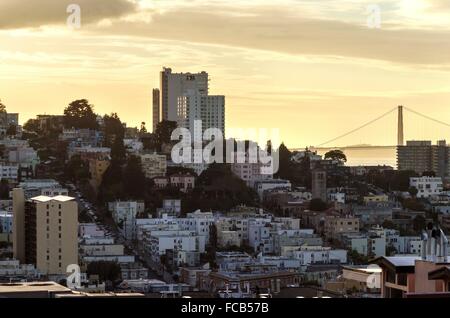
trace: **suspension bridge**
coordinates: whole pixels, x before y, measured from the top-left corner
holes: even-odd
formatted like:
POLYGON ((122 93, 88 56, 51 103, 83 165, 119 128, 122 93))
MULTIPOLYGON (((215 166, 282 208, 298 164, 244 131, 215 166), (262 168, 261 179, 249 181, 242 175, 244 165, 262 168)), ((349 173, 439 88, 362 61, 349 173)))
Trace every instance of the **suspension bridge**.
POLYGON ((404 113, 405 111, 409 113, 422 118, 436 126, 441 128, 440 138, 450 138, 450 124, 441 120, 429 116, 404 106, 399 106, 394 108, 393 108, 388 111, 365 123, 338 136, 332 138, 321 143, 316 146, 310 147, 316 149, 343 148, 355 148, 353 149, 362 148, 390 148, 402 145, 405 143, 404 124, 404 113), (349 136, 355 135, 367 127, 374 125, 395 112, 397 112, 397 145, 391 145, 376 146, 370 145, 361 145, 338 147, 334 146, 335 142, 342 140, 349 136))

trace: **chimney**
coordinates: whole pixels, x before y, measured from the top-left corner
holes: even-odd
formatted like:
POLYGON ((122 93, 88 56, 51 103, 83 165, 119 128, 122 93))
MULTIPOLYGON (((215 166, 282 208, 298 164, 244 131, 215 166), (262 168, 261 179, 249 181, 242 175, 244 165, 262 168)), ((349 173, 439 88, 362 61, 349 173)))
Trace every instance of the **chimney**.
POLYGON ((426 231, 423 231, 421 236, 422 240, 421 256, 422 260, 426 260, 427 258, 427 251, 428 253, 427 247, 429 239, 428 235, 426 231))

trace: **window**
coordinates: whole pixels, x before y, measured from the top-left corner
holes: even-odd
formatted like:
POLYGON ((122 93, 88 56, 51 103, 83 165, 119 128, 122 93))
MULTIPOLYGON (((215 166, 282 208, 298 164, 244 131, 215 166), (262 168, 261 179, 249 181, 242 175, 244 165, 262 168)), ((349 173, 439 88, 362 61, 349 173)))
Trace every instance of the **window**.
POLYGON ((61 233, 58 234, 59 238, 61 238, 61 233))

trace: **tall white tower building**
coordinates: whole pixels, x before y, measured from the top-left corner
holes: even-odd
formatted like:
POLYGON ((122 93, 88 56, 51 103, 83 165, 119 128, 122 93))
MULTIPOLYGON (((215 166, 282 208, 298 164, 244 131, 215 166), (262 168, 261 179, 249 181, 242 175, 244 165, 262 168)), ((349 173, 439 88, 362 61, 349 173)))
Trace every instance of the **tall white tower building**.
POLYGON ((188 90, 185 95, 178 97, 177 114, 177 123, 179 127, 183 127, 188 129, 197 136, 201 136, 206 129, 213 128, 221 129, 223 136, 225 135, 225 96, 219 95, 202 95, 194 90, 188 90), (197 121, 201 119, 202 126, 195 125, 195 121, 197 121))
POLYGON ((161 108, 161 116, 163 120, 177 121, 177 114, 178 98, 186 94, 187 91, 194 91, 202 96, 208 95, 208 73, 204 72, 194 74, 192 73, 172 73, 172 68, 163 68, 160 79, 160 92, 161 96, 160 100, 161 108))

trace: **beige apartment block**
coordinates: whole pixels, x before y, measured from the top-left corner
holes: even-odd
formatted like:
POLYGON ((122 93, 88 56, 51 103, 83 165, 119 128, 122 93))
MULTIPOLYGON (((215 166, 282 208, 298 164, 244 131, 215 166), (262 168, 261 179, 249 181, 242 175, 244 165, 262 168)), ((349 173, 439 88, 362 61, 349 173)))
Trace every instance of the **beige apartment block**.
POLYGON ((71 264, 78 264, 78 242, 77 238, 78 224, 78 206, 76 201, 71 197, 61 195, 52 197, 46 196, 38 196, 25 201, 22 189, 13 189, 14 224, 13 247, 14 257, 19 259, 22 263, 35 264, 37 268, 41 273, 49 275, 56 275, 65 274, 67 266, 71 264))

